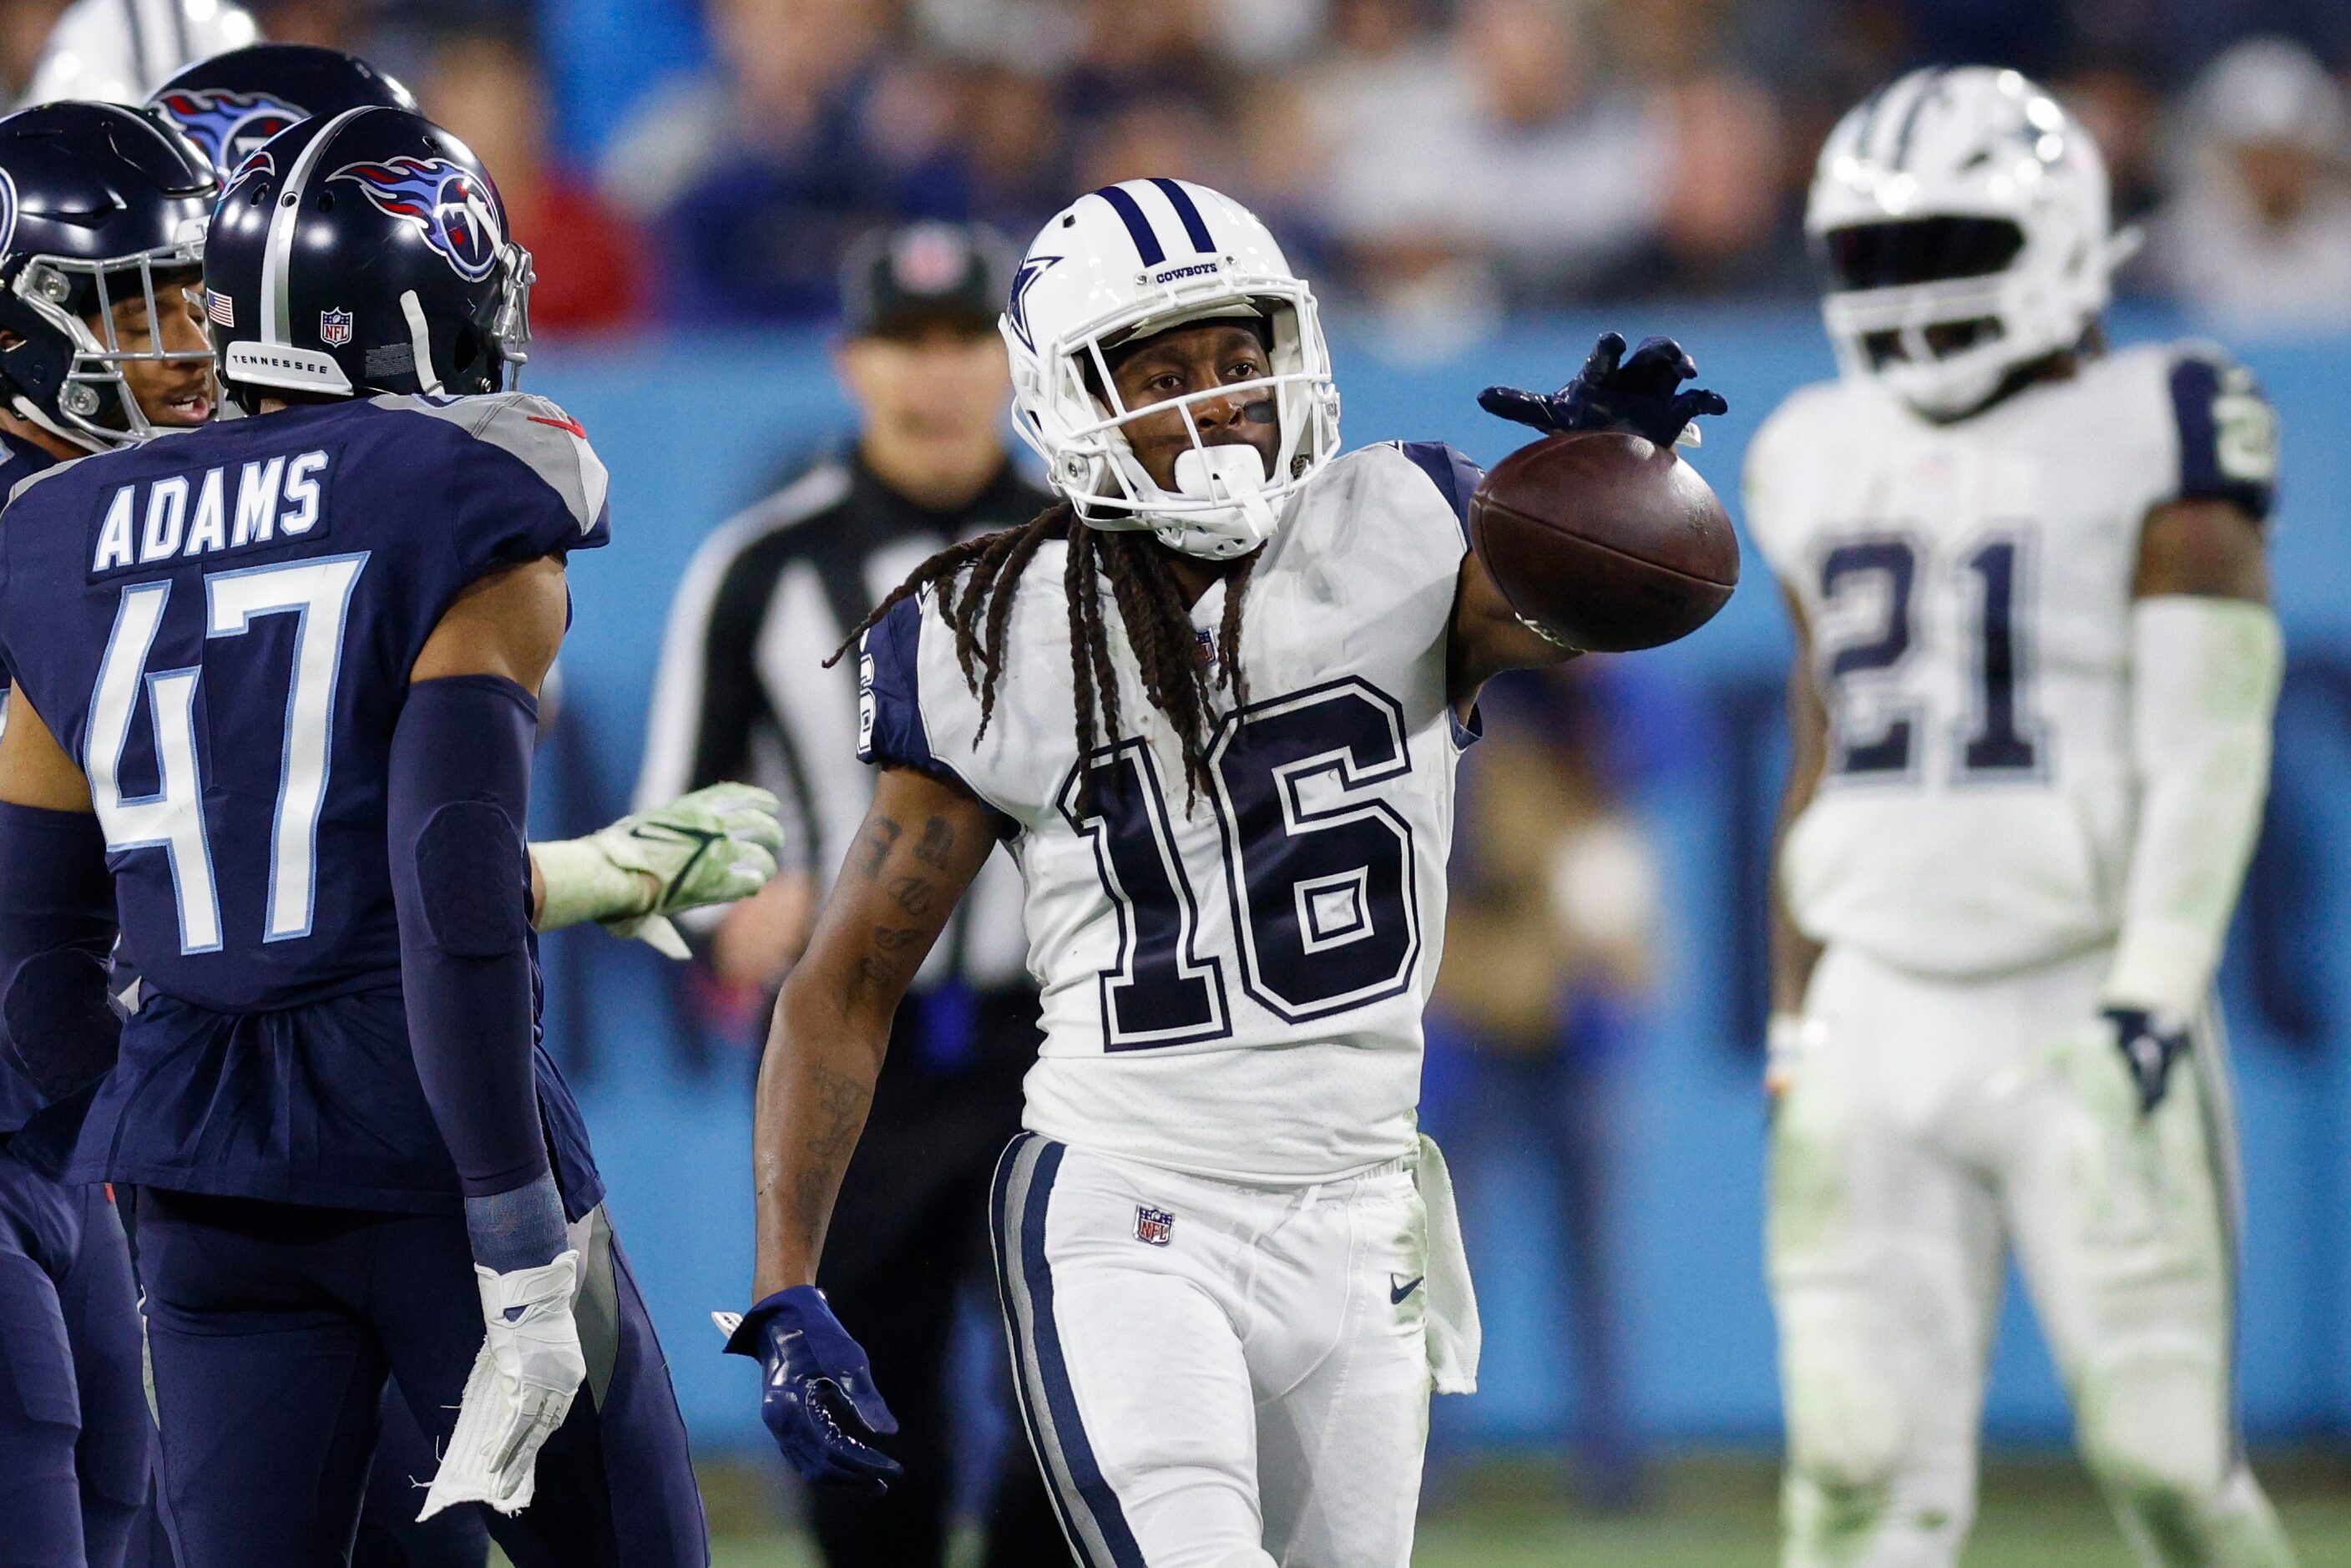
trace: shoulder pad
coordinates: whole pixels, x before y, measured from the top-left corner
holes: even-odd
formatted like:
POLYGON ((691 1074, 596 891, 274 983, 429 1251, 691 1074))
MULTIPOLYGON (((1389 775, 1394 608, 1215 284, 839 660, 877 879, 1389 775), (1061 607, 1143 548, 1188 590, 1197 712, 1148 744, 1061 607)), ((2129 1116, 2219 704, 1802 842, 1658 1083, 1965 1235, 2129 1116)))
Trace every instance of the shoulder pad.
POLYGON ((1438 490, 1466 531, 1470 503, 1484 472, 1461 453, 1444 442, 1395 442, 1395 448, 1424 473, 1438 490))
POLYGON ((592 532, 606 517, 609 473, 588 440, 586 430, 554 402, 528 392, 505 392, 457 398, 392 394, 372 400, 379 406, 412 412, 455 424, 473 438, 515 455, 561 497, 583 535, 592 532))
POLYGON ((2252 373, 2215 344, 2193 342, 2178 346, 2170 355, 2168 379, 2171 413, 2179 439, 2178 498, 2216 498, 2239 505, 2257 518, 2266 517, 2274 504, 2280 428, 2275 412, 2252 373))

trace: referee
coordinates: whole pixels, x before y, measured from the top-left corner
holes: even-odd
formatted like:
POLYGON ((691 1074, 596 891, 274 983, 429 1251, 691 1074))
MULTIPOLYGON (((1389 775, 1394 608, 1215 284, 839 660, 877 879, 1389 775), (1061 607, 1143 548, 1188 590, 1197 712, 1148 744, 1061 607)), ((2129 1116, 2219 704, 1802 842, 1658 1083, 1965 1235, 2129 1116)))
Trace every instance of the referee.
MULTIPOLYGON (((874 235, 852 251, 842 282, 847 320, 835 367, 859 416, 854 441, 714 534, 693 559, 673 607, 653 705, 639 799, 662 801, 703 782, 742 779, 769 787, 782 802, 785 868, 764 893, 728 909, 708 934, 709 958, 723 980, 771 992, 806 945, 811 915, 870 802, 872 776, 854 760, 859 709, 855 658, 820 667, 866 611, 923 559, 956 538, 1029 521, 1051 499, 1012 468, 1004 429, 1009 371, 995 323, 1013 265, 1009 246, 993 230, 925 223, 874 235)), ((1019 876, 1005 856, 993 858, 947 929, 900 1010, 863 1139, 845 1177, 818 1281, 877 1366, 901 1432, 879 1442, 906 1470, 880 1500, 812 1493, 810 1521, 832 1568, 943 1568, 953 1485, 947 1354, 961 1285, 987 1278, 987 1194, 995 1159, 1019 1125, 1022 1078, 1039 1046, 1037 996, 1027 976, 1019 876)), ((1013 1424, 987 1525, 988 1568, 1037 1568, 1071 1560, 1034 1463, 1013 1424)))

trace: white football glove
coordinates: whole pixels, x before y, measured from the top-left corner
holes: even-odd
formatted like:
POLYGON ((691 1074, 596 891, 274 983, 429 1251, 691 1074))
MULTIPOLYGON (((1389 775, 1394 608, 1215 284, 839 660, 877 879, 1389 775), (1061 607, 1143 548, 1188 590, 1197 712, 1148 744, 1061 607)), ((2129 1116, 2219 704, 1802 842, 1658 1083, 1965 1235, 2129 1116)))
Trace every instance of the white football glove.
POLYGON ((685 959, 690 952, 666 916, 697 907, 737 901, 760 890, 775 874, 783 840, 776 797, 767 790, 737 783, 719 783, 688 793, 663 807, 630 814, 584 838, 532 844, 531 852, 539 871, 543 894, 538 928, 544 933, 593 919, 621 937, 637 936, 672 958, 685 959))
POLYGON ((458 1502, 478 1501, 510 1515, 528 1505, 535 1490, 535 1459, 541 1446, 564 1421, 588 1371, 573 1313, 581 1255, 567 1250, 547 1265, 501 1274, 475 1264, 486 1329, 485 1341, 469 1375, 452 1438, 428 1490, 420 1521, 458 1502))

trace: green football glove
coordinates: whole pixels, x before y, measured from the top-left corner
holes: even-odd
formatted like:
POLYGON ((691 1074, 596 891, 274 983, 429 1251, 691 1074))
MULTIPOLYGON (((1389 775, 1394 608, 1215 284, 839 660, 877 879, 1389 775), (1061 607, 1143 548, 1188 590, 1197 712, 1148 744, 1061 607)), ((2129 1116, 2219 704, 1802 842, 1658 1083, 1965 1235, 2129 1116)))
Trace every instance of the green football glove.
POLYGON ((529 847, 543 884, 538 930, 552 931, 592 919, 622 937, 638 937, 672 958, 686 959, 690 951, 667 916, 694 908, 736 901, 756 893, 776 874, 782 841, 776 797, 765 789, 736 783, 720 783, 690 792, 663 807, 630 814, 584 838, 538 843, 529 847))

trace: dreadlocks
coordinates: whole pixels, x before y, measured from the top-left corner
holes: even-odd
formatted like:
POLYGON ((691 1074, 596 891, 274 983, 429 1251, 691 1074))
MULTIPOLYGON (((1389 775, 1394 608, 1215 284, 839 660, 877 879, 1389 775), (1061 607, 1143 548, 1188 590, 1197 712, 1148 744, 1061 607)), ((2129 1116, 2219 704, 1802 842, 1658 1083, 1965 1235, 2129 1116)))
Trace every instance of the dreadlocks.
POLYGON ((1042 543, 1065 538, 1070 546, 1063 583, 1070 622, 1077 740, 1081 759, 1121 735, 1120 697, 1102 601, 1102 585, 1107 580, 1149 700, 1168 718, 1182 744, 1189 800, 1210 787, 1207 753, 1215 718, 1212 698, 1220 683, 1237 706, 1248 701, 1240 659, 1242 602, 1256 558, 1244 559, 1225 580, 1226 596, 1212 663, 1192 622, 1183 589, 1165 552, 1144 532, 1100 530, 1080 523, 1068 502, 1061 502, 1024 524, 949 546, 921 564, 857 626, 826 664, 829 668, 901 601, 928 588, 936 591, 942 616, 954 633, 959 665, 982 706, 978 735, 985 735, 993 712, 1017 585, 1042 543))

